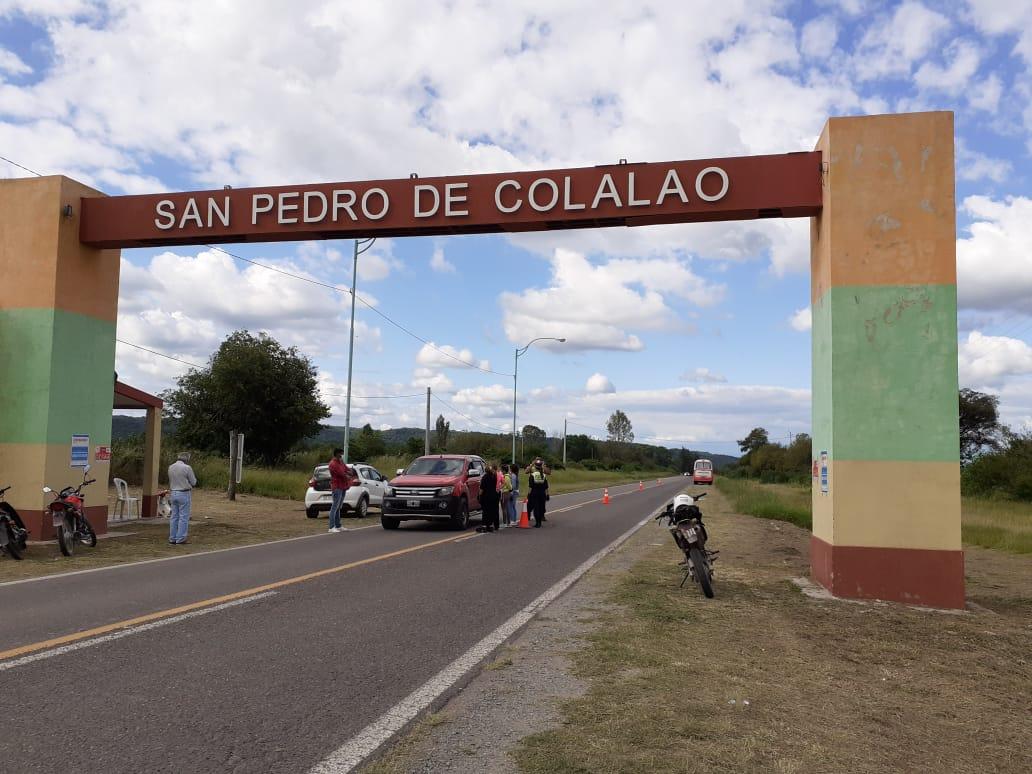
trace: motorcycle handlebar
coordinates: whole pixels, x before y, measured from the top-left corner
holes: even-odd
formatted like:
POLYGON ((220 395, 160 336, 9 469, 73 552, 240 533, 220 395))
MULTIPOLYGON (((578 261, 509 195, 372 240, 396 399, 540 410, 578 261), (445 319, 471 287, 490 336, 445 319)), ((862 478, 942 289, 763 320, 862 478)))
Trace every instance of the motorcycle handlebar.
POLYGON ((96 482, 96 479, 90 479, 83 482, 83 486, 91 484, 96 482))
POLYGON ((0 496, 4 495, 11 487, 12 486, 9 486, 2 489, 0 489, 0 496))

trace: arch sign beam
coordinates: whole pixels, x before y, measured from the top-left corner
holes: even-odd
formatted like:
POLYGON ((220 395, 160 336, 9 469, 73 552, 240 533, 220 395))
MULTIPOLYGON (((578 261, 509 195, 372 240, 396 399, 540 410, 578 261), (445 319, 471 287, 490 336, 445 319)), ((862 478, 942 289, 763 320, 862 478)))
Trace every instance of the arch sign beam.
MULTIPOLYGON (((38 539, 49 535, 39 492, 42 485, 71 483, 84 437, 96 478, 106 481, 110 463, 92 450, 109 446, 119 277, 119 248, 219 243, 515 232, 780 217, 809 217, 811 238, 813 503, 812 576, 837 596, 884 599, 953 609, 965 606, 960 520, 953 113, 928 113, 830 118, 812 152, 522 172, 107 197, 63 176, 0 181, 0 440, 0 481, 38 539)), ((89 511, 96 530, 104 531, 107 507, 101 502, 89 511)), ((156 474, 145 484, 144 495, 156 492, 156 474)))
POLYGON ((103 248, 188 244, 491 233, 782 217, 810 217, 820 212, 822 197, 820 175, 821 155, 818 151, 786 154, 659 163, 640 163, 515 173, 386 180, 82 199, 81 242, 103 248))

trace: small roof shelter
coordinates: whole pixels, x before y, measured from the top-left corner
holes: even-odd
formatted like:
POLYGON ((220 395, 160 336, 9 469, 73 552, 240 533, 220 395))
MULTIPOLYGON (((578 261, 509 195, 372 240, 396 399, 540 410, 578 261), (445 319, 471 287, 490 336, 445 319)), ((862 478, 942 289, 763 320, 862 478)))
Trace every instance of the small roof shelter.
POLYGON ((140 515, 145 518, 156 517, 158 513, 158 476, 161 446, 161 420, 163 401, 159 398, 117 380, 114 384, 113 409, 132 410, 146 410, 144 446, 144 462, 142 498, 140 515))

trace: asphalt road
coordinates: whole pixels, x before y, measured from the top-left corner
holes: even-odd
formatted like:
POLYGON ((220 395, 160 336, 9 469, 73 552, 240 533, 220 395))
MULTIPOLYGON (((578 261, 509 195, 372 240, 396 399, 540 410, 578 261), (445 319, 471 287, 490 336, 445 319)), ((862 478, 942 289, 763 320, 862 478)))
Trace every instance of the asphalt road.
POLYGON ((600 491, 553 496, 544 529, 507 529, 495 534, 459 533, 411 521, 395 532, 373 528, 0 586, 0 772, 121 772, 164 771, 305 772, 677 492, 688 482, 681 477, 648 482, 642 494, 633 486, 611 488, 612 504, 601 506, 600 491), (146 619, 126 629, 125 620, 146 619))

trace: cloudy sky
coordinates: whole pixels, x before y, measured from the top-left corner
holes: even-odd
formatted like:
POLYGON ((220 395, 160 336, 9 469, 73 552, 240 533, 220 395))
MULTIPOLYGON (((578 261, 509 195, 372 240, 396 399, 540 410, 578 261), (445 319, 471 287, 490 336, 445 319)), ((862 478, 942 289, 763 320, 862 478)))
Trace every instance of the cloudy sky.
MULTIPOLYGON (((957 112, 960 383, 999 394, 1007 422, 1032 424, 1032 0, 777 2, 758 0, 605 2, 574 0, 361 2, 0 0, 0 155, 40 174, 65 174, 112 194, 488 172, 811 150, 827 116, 940 109, 957 112)), ((434 408, 459 428, 511 427, 513 350, 536 336, 567 337, 566 345, 536 346, 519 360, 520 423, 599 434, 614 408, 629 414, 638 438, 727 452, 756 424, 778 439, 810 429, 808 225, 804 219, 519 235, 381 240, 359 260, 353 421, 381 427, 422 424, 424 398, 411 396, 433 387, 434 408)), ((204 248, 123 251, 118 332, 120 340, 193 363, 203 363, 228 331, 266 330, 312 357, 335 422, 343 421, 350 297, 204 248)), ((232 253, 342 288, 351 284, 351 242, 228 246, 232 253)), ((155 393, 168 388, 187 365, 119 343, 116 370, 128 382, 155 393)), ((0 177, 27 176, 27 170, 0 160, 0 177)))

